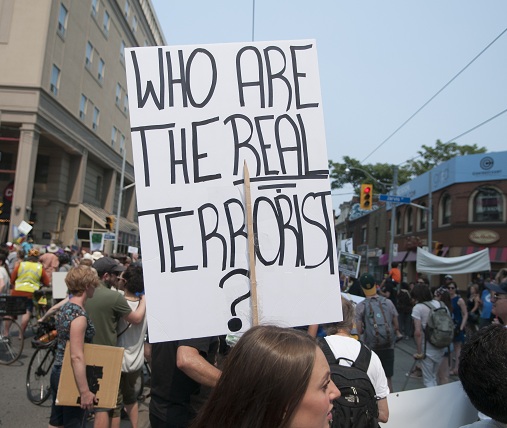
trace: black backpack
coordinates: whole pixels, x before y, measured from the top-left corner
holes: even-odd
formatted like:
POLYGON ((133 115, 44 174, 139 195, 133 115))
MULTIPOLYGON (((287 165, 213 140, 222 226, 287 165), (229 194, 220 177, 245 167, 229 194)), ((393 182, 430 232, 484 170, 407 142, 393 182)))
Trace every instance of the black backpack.
POLYGON ((357 359, 353 361, 343 357, 335 359, 333 352, 324 338, 319 338, 319 343, 322 349, 330 366, 332 380, 340 390, 341 396, 333 401, 333 421, 331 425, 332 428, 378 428, 378 408, 375 390, 367 373, 371 357, 371 350, 361 342, 361 348, 357 359), (341 359, 349 362, 352 366, 343 366, 339 364, 341 359))

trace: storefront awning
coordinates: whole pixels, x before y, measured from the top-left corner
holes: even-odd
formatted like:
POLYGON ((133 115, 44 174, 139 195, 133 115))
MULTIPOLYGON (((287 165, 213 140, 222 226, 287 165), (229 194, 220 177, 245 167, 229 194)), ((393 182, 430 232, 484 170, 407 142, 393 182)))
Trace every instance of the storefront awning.
MULTIPOLYGON (((507 263, 507 247, 489 247, 489 255, 491 263, 507 263)), ((461 255, 466 255, 470 254, 475 253, 487 247, 466 246, 468 247, 462 247, 461 251, 461 255)))

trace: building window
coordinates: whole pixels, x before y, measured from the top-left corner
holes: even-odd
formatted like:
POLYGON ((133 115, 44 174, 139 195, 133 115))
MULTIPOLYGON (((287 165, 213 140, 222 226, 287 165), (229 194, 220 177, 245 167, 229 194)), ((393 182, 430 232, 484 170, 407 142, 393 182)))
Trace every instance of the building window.
POLYGON ((366 244, 367 242, 367 227, 363 227, 361 230, 361 242, 362 244, 366 244))
POLYGON ((58 21, 58 34, 63 37, 65 37, 67 26, 68 11, 67 10, 63 4, 60 4, 60 11, 58 21))
POLYGON ((396 218, 395 216, 396 224, 396 233, 397 235, 401 234, 402 230, 402 222, 400 210, 396 209, 396 218))
POLYGON ((137 29, 137 25, 138 25, 136 16, 134 16, 132 22, 132 31, 135 33, 137 29))
POLYGON ((99 4, 99 0, 92 0, 92 6, 91 13, 93 17, 96 17, 98 13, 99 4))
POLYGON ((57 66, 53 64, 51 78, 50 87, 51 93, 56 96, 58 95, 60 76, 60 70, 57 66))
POLYGON ((96 193, 95 191, 96 200, 100 202, 102 201, 103 183, 103 177, 99 175, 96 180, 96 193))
POLYGON ((86 116, 86 112, 88 100, 86 96, 82 94, 81 97, 79 114, 79 118, 84 121, 86 116))
POLYGON ((413 232, 413 211, 411 206, 408 206, 405 212, 406 222, 406 232, 409 233, 413 232))
POLYGON ((121 87, 120 83, 117 83, 116 88, 116 92, 115 103, 118 107, 120 106, 121 96, 121 87))
MULTIPOLYGON (((417 213, 418 217, 418 230, 425 230, 427 226, 427 211, 422 209, 418 209, 417 213)), ((423 206, 426 206, 426 203, 423 202, 419 205, 423 206)))
POLYGON ((449 225, 451 221, 451 198, 449 194, 444 194, 441 200, 440 207, 440 225, 449 225))
POLYGON ((127 114, 129 110, 128 101, 128 95, 126 94, 124 98, 124 103, 123 110, 125 114, 127 114))
POLYGON ((125 149, 125 137, 122 133, 120 137, 120 146, 119 151, 120 149, 120 154, 124 154, 123 153, 125 149))
POLYGON ((125 59, 125 43, 122 39, 120 47, 120 62, 123 63, 124 63, 125 59))
POLYGON ((103 59, 101 58, 99 61, 98 71, 98 75, 97 75, 99 82, 103 82, 105 70, 105 63, 103 59))
POLYGON ((110 34, 109 33, 110 21, 110 16, 108 12, 106 11, 104 12, 103 25, 103 30, 106 35, 110 34))
POLYGON ((125 3, 124 12, 125 18, 129 19, 128 18, 130 10, 130 4, 129 0, 126 0, 125 3))
POLYGON ((117 129, 114 125, 112 128, 111 139, 111 146, 114 147, 116 142, 118 130, 117 129))
POLYGON ((502 194, 495 189, 491 188, 480 188, 473 198, 473 222, 499 222, 503 221, 503 199, 502 194))
POLYGON ((86 51, 86 56, 85 67, 89 69, 90 69, 92 64, 93 58, 93 45, 89 42, 87 42, 86 51))
POLYGON ((37 156, 34 183, 47 184, 48 182, 49 174, 50 156, 39 155, 37 156))
POLYGON ((100 110, 96 107, 94 107, 93 116, 93 120, 92 127, 95 132, 98 128, 99 122, 100 110))

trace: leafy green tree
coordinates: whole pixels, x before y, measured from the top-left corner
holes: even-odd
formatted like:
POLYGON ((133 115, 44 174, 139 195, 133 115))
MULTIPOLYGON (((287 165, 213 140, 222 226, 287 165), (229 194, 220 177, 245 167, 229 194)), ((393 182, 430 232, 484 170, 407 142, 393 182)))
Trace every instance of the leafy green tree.
MULTIPOLYGON (((367 164, 361 164, 361 162, 348 156, 344 156, 342 163, 329 161, 330 176, 332 180, 331 187, 337 190, 350 183, 358 194, 361 183, 371 183, 379 192, 387 192, 393 180, 393 165, 385 163, 367 164)), ((443 162, 457 156, 488 152, 485 147, 479 147, 475 144, 471 146, 469 145, 459 145, 455 143, 443 143, 438 139, 434 147, 423 145, 421 150, 418 151, 418 156, 398 167, 398 184, 401 185, 415 177, 422 174, 443 162)))
POLYGON ((438 165, 457 156, 486 153, 487 150, 484 146, 479 148, 476 144, 472 145, 459 145, 456 143, 443 143, 439 140, 437 140, 435 147, 431 147, 423 145, 421 150, 417 152, 419 156, 415 159, 407 162, 414 177, 420 175, 438 165))

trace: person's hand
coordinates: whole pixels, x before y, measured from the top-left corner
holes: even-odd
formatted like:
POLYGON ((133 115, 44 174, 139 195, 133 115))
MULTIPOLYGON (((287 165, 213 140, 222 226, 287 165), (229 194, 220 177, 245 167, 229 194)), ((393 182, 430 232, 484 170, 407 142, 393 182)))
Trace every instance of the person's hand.
POLYGON ((414 353, 413 356, 413 358, 417 360, 421 360, 425 358, 425 354, 423 353, 414 353))
POLYGON ((98 402, 97 401, 95 394, 94 394, 89 390, 83 394, 82 393, 80 399, 81 397, 80 404, 81 408, 89 411, 93 410, 94 405, 98 402))

